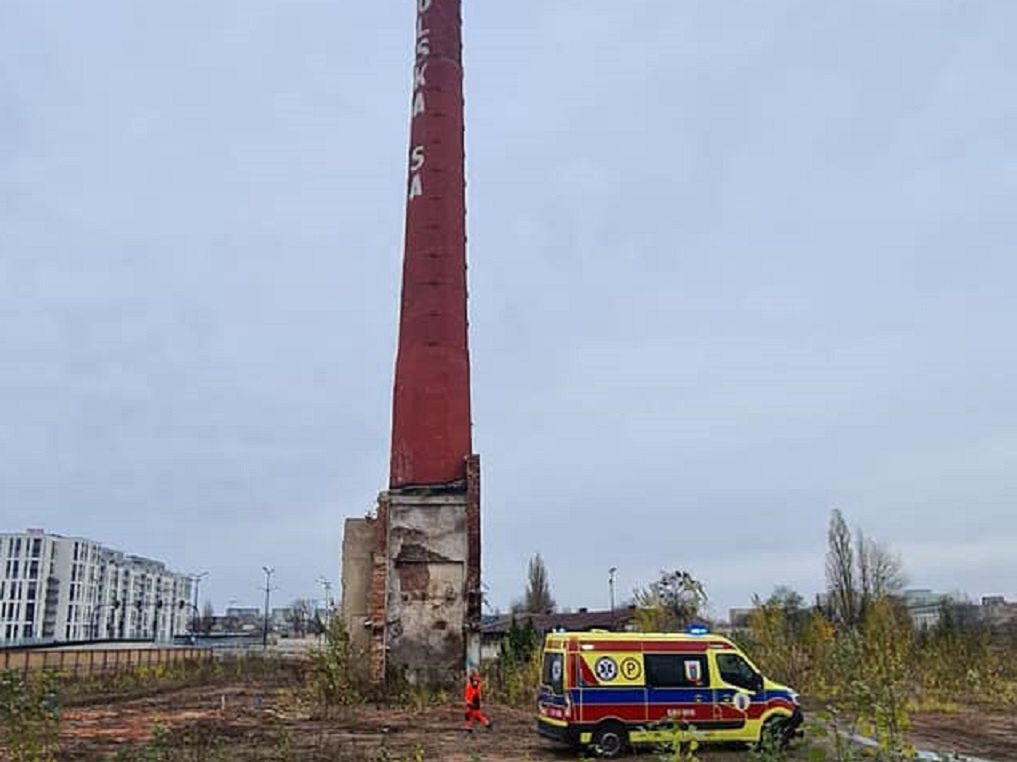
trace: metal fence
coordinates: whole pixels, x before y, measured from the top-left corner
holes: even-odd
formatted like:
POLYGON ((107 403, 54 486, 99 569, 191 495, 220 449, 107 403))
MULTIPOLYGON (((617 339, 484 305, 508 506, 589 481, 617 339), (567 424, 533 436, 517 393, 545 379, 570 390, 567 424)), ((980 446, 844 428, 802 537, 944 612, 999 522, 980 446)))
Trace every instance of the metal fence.
POLYGON ((166 665, 208 662, 212 660, 211 649, 186 648, 155 648, 151 649, 68 649, 0 651, 0 671, 12 671, 24 673, 46 670, 77 677, 88 677, 96 675, 122 673, 144 668, 152 668, 166 665))

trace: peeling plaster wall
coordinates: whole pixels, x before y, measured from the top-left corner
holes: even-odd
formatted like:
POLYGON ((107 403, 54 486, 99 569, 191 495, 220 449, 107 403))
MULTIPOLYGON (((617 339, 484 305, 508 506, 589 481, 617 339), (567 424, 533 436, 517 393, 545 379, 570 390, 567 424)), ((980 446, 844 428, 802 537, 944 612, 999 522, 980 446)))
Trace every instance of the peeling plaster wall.
POLYGON ((361 677, 367 678, 367 659, 359 657, 368 655, 371 645, 371 628, 365 624, 370 620, 370 594, 376 538, 376 519, 349 519, 345 522, 343 535, 341 581, 342 585, 341 614, 348 633, 354 658, 352 663, 364 665, 364 673, 361 677))
POLYGON ((411 682, 432 685, 459 681, 463 669, 464 629, 467 618, 466 574, 468 546, 466 493, 435 495, 389 492, 388 497, 388 585, 386 621, 388 668, 405 674, 411 682))

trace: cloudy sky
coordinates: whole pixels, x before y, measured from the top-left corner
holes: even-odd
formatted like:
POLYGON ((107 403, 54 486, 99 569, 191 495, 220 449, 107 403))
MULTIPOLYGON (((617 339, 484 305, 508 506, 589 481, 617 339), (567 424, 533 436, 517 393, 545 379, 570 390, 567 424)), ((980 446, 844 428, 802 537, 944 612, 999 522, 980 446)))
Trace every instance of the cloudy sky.
MULTIPOLYGON (((1017 100, 1015 96, 1017 5, 1009 1, 722 2, 662 0, 468 0, 466 7, 469 210, 475 441, 484 463, 484 570, 492 605, 504 607, 521 593, 528 555, 543 552, 560 604, 606 606, 608 567, 617 566, 620 596, 667 568, 689 568, 706 582, 717 614, 784 583, 811 595, 822 586, 825 528, 832 507, 901 553, 913 585, 1017 596, 1017 259, 1017 100)), ((337 577, 342 519, 365 514, 386 482, 415 14, 412 0, 245 0, 160 3, 0 0, 0 531, 36 527, 90 538, 210 575, 202 590, 217 605, 258 602, 262 564, 273 564, 281 598, 315 595, 318 576, 337 577)))

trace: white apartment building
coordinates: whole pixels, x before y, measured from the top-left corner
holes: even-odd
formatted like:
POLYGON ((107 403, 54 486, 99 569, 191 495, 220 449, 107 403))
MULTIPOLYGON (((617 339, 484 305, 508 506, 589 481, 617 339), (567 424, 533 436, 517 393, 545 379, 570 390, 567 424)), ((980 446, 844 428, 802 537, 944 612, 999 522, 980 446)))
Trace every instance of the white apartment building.
POLYGON ((23 533, 0 533, 0 645, 115 639, 170 641, 174 635, 187 633, 193 610, 191 606, 192 582, 189 576, 169 571, 163 563, 109 549, 88 539, 64 537, 33 529, 23 533))

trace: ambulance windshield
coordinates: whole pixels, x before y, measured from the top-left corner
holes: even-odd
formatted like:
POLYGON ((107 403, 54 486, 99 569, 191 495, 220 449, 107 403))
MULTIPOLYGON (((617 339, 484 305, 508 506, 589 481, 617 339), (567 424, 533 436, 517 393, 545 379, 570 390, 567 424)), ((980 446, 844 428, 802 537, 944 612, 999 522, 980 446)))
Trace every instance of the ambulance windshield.
POLYGON ((561 695, 563 692, 563 661, 564 655, 560 653, 545 653, 543 662, 542 673, 542 684, 550 688, 555 695, 561 695))

